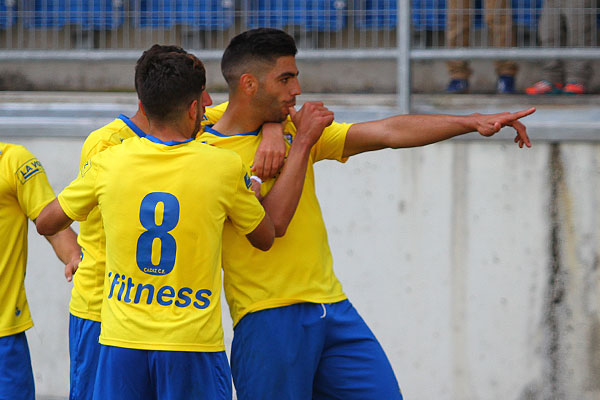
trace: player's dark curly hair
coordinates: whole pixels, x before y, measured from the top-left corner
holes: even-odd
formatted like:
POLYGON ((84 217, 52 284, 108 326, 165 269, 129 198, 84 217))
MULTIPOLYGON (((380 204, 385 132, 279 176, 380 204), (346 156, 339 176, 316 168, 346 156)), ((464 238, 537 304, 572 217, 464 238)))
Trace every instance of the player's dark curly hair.
POLYGON ((236 87, 242 74, 247 73, 260 73, 257 69, 263 64, 273 65, 278 57, 287 56, 294 56, 298 53, 294 38, 282 30, 270 28, 259 28, 246 31, 234 37, 226 48, 222 57, 221 66, 222 73, 230 88, 236 87))
POLYGON ((139 79, 141 79, 138 68, 138 65, 144 63, 146 58, 149 57, 155 56, 156 54, 173 52, 175 53, 188 54, 183 48, 175 45, 160 45, 156 44, 147 50, 143 52, 142 56, 138 59, 136 63, 134 83, 135 82, 135 90, 137 91, 138 83, 139 79))
POLYGON ((205 87, 206 81, 206 72, 203 63, 196 57, 177 46, 170 46, 154 45, 142 54, 136 63, 135 76, 135 85, 137 93, 147 115, 151 118, 162 120, 174 120, 194 99, 199 99, 205 87))

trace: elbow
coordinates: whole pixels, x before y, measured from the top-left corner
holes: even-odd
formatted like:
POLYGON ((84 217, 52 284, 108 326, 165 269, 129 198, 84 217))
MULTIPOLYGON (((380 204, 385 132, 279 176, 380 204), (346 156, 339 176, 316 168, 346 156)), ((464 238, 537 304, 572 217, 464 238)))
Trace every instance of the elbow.
POLYGON ((49 236, 55 235, 55 234, 68 227, 72 221, 64 214, 56 198, 55 200, 47 205, 40 213, 35 221, 36 229, 40 235, 49 236))
POLYGON ((36 227, 38 234, 45 236, 51 236, 57 233, 57 232, 50 228, 50 227, 46 222, 44 218, 37 218, 35 222, 36 227))
POLYGON ((251 234, 247 235, 247 237, 252 245, 254 247, 262 251, 268 251, 272 246, 274 241, 275 235, 275 228, 273 223, 271 219, 267 213, 259 225, 251 234))
POLYGON ((274 242, 274 238, 273 236, 269 239, 271 240, 264 240, 259 243, 256 243, 255 246, 258 249, 265 252, 269 250, 272 246, 274 242))
POLYGON ((283 237, 285 234, 287 230, 288 224, 275 224, 274 229, 274 233, 275 237, 283 237))
POLYGON ((60 226, 57 222, 53 222, 52 215, 45 207, 42 211, 36 220, 34 221, 38 234, 48 237, 56 234, 66 227, 60 226))

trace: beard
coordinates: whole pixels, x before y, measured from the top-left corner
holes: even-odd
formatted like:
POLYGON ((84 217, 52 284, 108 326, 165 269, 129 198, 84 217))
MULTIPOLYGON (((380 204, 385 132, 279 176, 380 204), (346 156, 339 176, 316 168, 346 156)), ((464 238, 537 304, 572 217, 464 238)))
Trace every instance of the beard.
POLYGON ((288 114, 286 105, 278 99, 278 98, 267 93, 262 88, 257 94, 254 101, 257 110, 261 110, 264 122, 282 122, 286 119, 288 114))
POLYGON ((199 104, 201 103, 198 103, 198 111, 197 117, 194 124, 194 131, 192 134, 191 138, 195 139, 199 133, 202 128, 202 121, 204 113, 204 107, 199 104))

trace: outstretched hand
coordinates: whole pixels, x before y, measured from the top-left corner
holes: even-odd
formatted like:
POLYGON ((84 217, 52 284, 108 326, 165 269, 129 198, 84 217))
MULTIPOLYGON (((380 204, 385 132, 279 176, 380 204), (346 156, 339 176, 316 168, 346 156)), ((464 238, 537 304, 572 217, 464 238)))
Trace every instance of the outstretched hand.
POLYGON ((527 133, 525 125, 518 120, 535 112, 536 108, 531 108, 529 109, 512 113, 506 112, 495 114, 472 114, 476 119, 476 130, 482 135, 488 137, 493 135, 499 131, 502 127, 509 126, 513 127, 517 133, 514 142, 518 144, 520 148, 527 147, 531 147, 531 143, 527 133))

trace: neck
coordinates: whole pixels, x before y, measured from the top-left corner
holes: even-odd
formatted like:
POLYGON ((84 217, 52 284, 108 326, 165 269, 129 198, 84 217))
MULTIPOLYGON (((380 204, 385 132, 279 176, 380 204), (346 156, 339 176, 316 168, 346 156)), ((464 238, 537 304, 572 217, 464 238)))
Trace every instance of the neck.
POLYGON ((131 121, 144 132, 147 133, 149 132, 149 126, 148 121, 146 117, 139 108, 134 116, 130 118, 130 122, 131 121))
POLYGON ((230 97, 229 103, 224 113, 214 126, 213 129, 225 135, 234 135, 254 131, 260 128, 264 121, 257 110, 252 108, 249 100, 240 100, 230 97))
POLYGON ((177 124, 156 122, 157 121, 149 122, 149 128, 147 132, 149 134, 164 142, 173 141, 183 141, 187 140, 191 138, 191 136, 185 134, 185 129, 181 129, 177 124))

